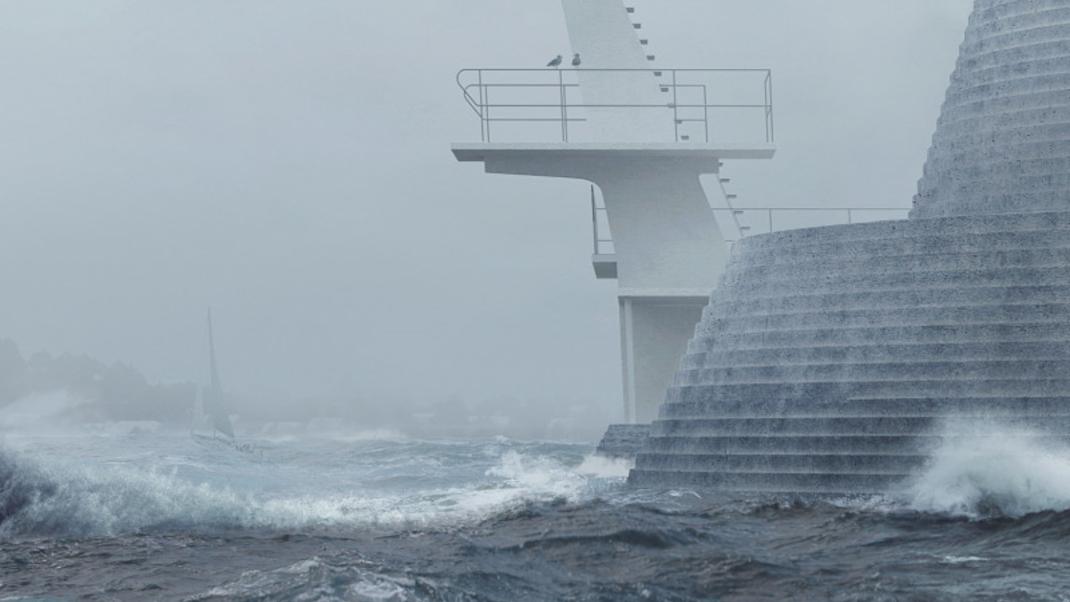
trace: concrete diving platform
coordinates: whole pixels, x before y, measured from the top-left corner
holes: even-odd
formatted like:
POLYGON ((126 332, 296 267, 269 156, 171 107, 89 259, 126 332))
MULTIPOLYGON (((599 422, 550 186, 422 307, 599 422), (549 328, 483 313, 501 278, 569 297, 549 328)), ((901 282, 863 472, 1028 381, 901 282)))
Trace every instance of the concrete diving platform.
POLYGON ((693 159, 710 161, 772 159, 777 148, 772 144, 637 143, 459 143, 452 145, 452 151, 458 162, 485 162, 503 158, 527 160, 553 158, 567 158, 586 159, 594 157, 622 159, 634 158, 645 159, 693 159))

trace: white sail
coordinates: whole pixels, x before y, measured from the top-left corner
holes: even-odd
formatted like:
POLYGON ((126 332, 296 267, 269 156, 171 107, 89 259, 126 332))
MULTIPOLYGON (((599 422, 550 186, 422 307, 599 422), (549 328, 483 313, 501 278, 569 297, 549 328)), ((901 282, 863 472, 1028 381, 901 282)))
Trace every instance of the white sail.
POLYGON ((207 320, 209 351, 209 385, 202 389, 200 407, 202 417, 206 419, 208 425, 212 430, 230 438, 234 438, 234 430, 225 407, 223 390, 220 380, 215 351, 213 326, 211 310, 209 310, 207 320))

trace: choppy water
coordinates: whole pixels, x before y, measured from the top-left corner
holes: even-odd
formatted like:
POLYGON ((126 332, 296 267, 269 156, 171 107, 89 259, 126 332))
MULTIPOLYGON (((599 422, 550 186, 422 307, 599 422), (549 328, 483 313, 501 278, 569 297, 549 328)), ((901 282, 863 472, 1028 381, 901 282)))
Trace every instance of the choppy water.
POLYGON ((0 599, 389 600, 525 601, 530 600, 1070 600, 1070 453, 1009 448, 943 450, 920 480, 889 499, 848 499, 820 502, 720 499, 689 491, 633 491, 624 486, 625 467, 588 458, 592 446, 509 441, 424 442, 381 434, 347 439, 259 441, 259 453, 247 454, 185 435, 135 431, 8 437, 0 451, 0 599))

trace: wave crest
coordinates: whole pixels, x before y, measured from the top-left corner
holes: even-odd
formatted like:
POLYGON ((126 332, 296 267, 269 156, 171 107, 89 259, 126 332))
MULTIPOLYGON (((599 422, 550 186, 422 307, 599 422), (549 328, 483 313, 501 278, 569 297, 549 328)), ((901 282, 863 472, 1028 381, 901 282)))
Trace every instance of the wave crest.
MULTIPOLYGON (((943 445, 935 451, 928 466, 908 484, 904 493, 909 506, 916 511, 942 513, 973 518, 998 516, 1017 517, 1040 512, 1070 510, 1070 449, 1062 445, 1044 443, 1036 436, 1017 429, 1006 429, 1005 435, 984 436, 945 437, 943 445)), ((948 427, 948 434, 955 434, 954 427, 948 427)))

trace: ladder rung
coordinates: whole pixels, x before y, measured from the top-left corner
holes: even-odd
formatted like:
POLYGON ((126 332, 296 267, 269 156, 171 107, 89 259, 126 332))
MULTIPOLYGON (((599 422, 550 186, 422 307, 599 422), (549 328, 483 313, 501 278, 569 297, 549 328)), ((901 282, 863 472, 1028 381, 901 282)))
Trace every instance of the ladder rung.
POLYGON ((744 231, 748 231, 752 229, 750 226, 744 226, 739 226, 739 230, 744 231))
POLYGON ((733 210, 733 213, 736 215, 742 215, 746 212, 743 210, 733 210))
POLYGON ((728 194, 727 193, 726 198, 730 200, 734 200, 738 198, 738 194, 728 194))

